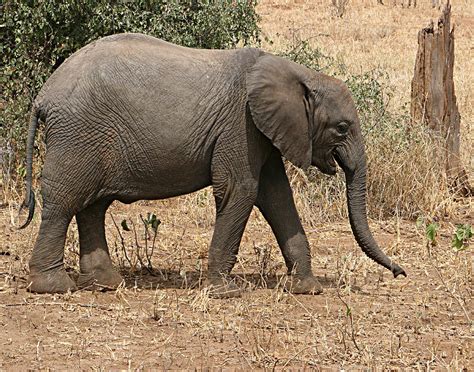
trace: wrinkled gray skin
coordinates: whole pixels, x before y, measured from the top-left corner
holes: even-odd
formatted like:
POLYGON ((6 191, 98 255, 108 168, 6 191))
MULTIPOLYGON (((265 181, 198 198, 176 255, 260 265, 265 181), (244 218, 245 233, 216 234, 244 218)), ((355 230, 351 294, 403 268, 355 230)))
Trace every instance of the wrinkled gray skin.
POLYGON ((322 289, 312 272, 309 245, 297 212, 281 155, 302 169, 314 165, 327 174, 336 174, 336 161, 345 172, 350 221, 356 240, 368 256, 391 271, 396 276, 406 273, 380 250, 369 231, 366 215, 366 161, 358 116, 348 88, 340 81, 257 49, 219 50, 200 50, 185 48, 140 34, 122 34, 107 37, 87 45, 65 61, 46 83, 35 101, 29 131, 27 161, 27 198, 30 214, 25 226, 30 222, 34 207, 34 198, 31 187, 33 145, 38 119, 46 123, 45 135, 47 148, 42 177, 42 193, 44 204, 40 229, 30 262, 29 290, 38 293, 63 292, 93 285, 115 288, 123 280, 111 264, 104 228, 105 212, 114 199, 128 204, 141 199, 162 199, 193 192, 209 185, 213 187, 217 213, 214 233, 210 246, 208 269, 208 283, 219 298, 239 294, 237 287, 227 279, 234 265, 243 232, 253 206, 258 206, 274 232, 291 276, 289 289, 294 293, 320 293, 322 289), (73 216, 77 219, 80 243, 80 276, 76 285, 65 272, 63 261, 66 231, 73 216))

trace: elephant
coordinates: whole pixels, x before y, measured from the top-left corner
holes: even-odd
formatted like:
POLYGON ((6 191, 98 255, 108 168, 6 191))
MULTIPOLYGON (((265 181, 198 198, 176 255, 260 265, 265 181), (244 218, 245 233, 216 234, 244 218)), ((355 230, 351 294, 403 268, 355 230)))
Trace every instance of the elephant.
POLYGON ((107 245, 104 223, 106 210, 116 200, 125 203, 169 198, 212 186, 216 209, 214 232, 210 243, 207 279, 206 283, 215 297, 239 296, 242 290, 230 278, 246 223, 254 206, 259 209, 274 233, 288 270, 289 291, 296 294, 320 294, 322 287, 312 272, 310 247, 296 208, 282 157, 303 170, 313 165, 325 174, 334 175, 339 164, 345 175, 350 225, 356 240, 366 255, 392 272, 395 277, 406 272, 385 255, 375 241, 368 225, 366 207, 366 164, 365 147, 355 103, 346 85, 341 81, 257 48, 222 50, 195 49, 179 46, 142 34, 125 33, 104 37, 85 46, 66 59, 45 83, 33 102, 27 140, 26 195, 22 207, 30 210, 23 229, 32 219, 36 198, 32 189, 32 160, 35 135, 39 122, 44 123, 46 151, 41 179, 42 210, 40 228, 29 263, 28 290, 37 293, 61 293, 91 286, 115 289, 123 279, 113 266, 107 245), (78 280, 74 281, 67 274, 63 264, 65 239, 69 223, 75 215, 78 227, 80 251, 78 280))

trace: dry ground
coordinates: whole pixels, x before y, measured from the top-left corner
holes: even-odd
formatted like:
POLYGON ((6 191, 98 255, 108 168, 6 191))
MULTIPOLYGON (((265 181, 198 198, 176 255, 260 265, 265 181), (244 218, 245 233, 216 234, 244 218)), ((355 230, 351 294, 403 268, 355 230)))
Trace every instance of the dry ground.
MULTIPOLYGON (((65 295, 32 295, 25 291, 26 264, 38 227, 38 220, 29 230, 18 232, 11 227, 11 219, 17 214, 14 209, 2 208, 0 218, 0 238, 2 242, 0 261, 0 369, 33 368, 136 369, 145 368, 188 369, 193 367, 266 368, 280 367, 351 368, 359 367, 470 370, 474 367, 474 329, 472 324, 473 268, 472 247, 463 252, 454 252, 449 245, 455 220, 442 222, 438 245, 428 250, 422 229, 418 231, 414 223, 399 221, 372 222, 376 237, 386 251, 405 267, 409 275, 407 279, 392 279, 391 274, 368 260, 356 246, 347 223, 324 224, 308 230, 313 256, 313 268, 326 290, 321 296, 294 296, 282 291, 280 281, 284 276, 283 262, 273 237, 261 215, 255 211, 243 239, 239 263, 233 272, 246 291, 241 299, 222 300, 210 299, 201 284, 207 262, 207 246, 211 235, 213 214, 208 190, 199 194, 161 202, 143 202, 128 206, 117 204, 112 207, 107 219, 108 240, 116 265, 124 264, 123 271, 127 287, 108 293, 82 291, 65 295), (137 262, 136 245, 141 246, 144 260, 144 228, 139 216, 154 211, 163 221, 158 230, 151 271, 132 269, 125 258, 124 248, 133 268, 137 262), (126 218, 131 232, 114 227, 126 218)), ((66 260, 73 276, 77 268, 77 228, 72 224, 66 246, 66 260)), ((474 223, 471 204, 460 208, 460 221, 474 223)), ((153 241, 148 238, 149 252, 153 241)))
MULTIPOLYGON (((121 267, 126 280, 124 288, 108 293, 82 291, 65 295, 33 295, 26 292, 27 262, 39 225, 37 216, 29 229, 15 231, 16 206, 13 200, 8 206, 0 207, 0 369, 139 369, 143 368, 184 369, 212 367, 245 370, 259 368, 356 369, 474 370, 474 332, 473 323, 474 259, 472 246, 460 253, 451 249, 451 235, 457 222, 474 224, 473 200, 465 200, 455 206, 456 213, 441 221, 437 247, 428 247, 422 230, 412 221, 371 221, 376 238, 388 253, 407 270, 410 277, 394 280, 389 273, 368 260, 355 245, 347 222, 305 224, 313 254, 313 268, 326 290, 321 296, 295 296, 282 292, 280 282, 284 275, 283 261, 270 230, 259 213, 253 213, 244 236, 235 275, 246 291, 241 299, 223 300, 210 299, 201 284, 207 262, 207 249, 213 226, 213 204, 210 190, 171 200, 112 206, 107 218, 108 241, 115 264, 121 267), (153 211, 161 220, 149 270, 141 269, 137 254, 137 246, 146 265, 144 226, 139 217, 153 211), (126 232, 119 225, 126 218, 132 231, 126 232)), ((416 32, 438 13, 421 1, 417 9, 394 6, 392 0, 385 0, 386 6, 377 6, 375 0, 351 0, 343 19, 335 18, 329 0, 296 1, 263 1, 259 7, 264 31, 275 43, 267 48, 279 48, 297 32, 301 38, 312 37, 313 42, 331 55, 339 54, 353 72, 363 72, 380 66, 387 70, 396 89, 393 109, 400 109, 408 99, 410 82, 416 50, 416 32)), ((463 155, 468 171, 473 175, 472 151, 474 68, 472 61, 474 10, 471 0, 453 0, 453 16, 457 26, 456 85, 463 122, 463 155)), ((66 245, 66 261, 72 275, 76 275, 78 250, 77 231, 74 223, 70 229, 66 245)), ((145 240, 149 251, 154 239, 145 240)))

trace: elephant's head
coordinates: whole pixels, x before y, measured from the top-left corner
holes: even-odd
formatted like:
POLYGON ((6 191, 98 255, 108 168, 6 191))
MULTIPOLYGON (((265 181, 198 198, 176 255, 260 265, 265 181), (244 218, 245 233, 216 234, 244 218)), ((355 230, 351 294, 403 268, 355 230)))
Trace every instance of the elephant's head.
POLYGON ((364 145, 358 116, 351 94, 343 82, 281 58, 266 54, 261 56, 247 74, 247 83, 248 101, 253 119, 257 127, 287 159, 297 166, 303 168, 313 165, 324 173, 332 175, 336 173, 336 162, 345 171, 348 206, 351 226, 357 242, 365 253, 376 262, 391 270, 395 277, 401 274, 407 276, 401 267, 394 263, 380 250, 369 229, 366 211, 366 161, 364 145))

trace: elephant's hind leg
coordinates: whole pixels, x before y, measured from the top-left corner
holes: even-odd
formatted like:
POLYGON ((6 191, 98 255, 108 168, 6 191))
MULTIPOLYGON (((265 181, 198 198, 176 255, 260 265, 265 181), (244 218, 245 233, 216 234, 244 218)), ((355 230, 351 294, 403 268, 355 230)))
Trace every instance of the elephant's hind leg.
POLYGON ((28 280, 28 291, 36 293, 63 293, 69 291, 73 291, 77 289, 74 282, 65 271, 63 262, 64 256, 64 246, 68 227, 73 215, 68 205, 68 200, 61 191, 60 185, 47 177, 47 166, 43 172, 42 187, 43 204, 42 219, 38 234, 29 263, 30 274, 28 280))
POLYGON ((80 248, 80 274, 78 280, 78 287, 85 288, 116 289, 122 282, 122 278, 112 265, 105 236, 105 213, 111 202, 103 200, 99 200, 77 214, 76 217, 79 232, 80 248))
POLYGON ((77 289, 73 280, 69 277, 64 268, 63 262, 64 254, 64 244, 68 226, 71 219, 70 217, 56 215, 46 208, 42 211, 42 220, 37 238, 29 264, 30 272, 28 280, 28 291, 36 293, 64 293, 68 291, 73 291, 77 289))

